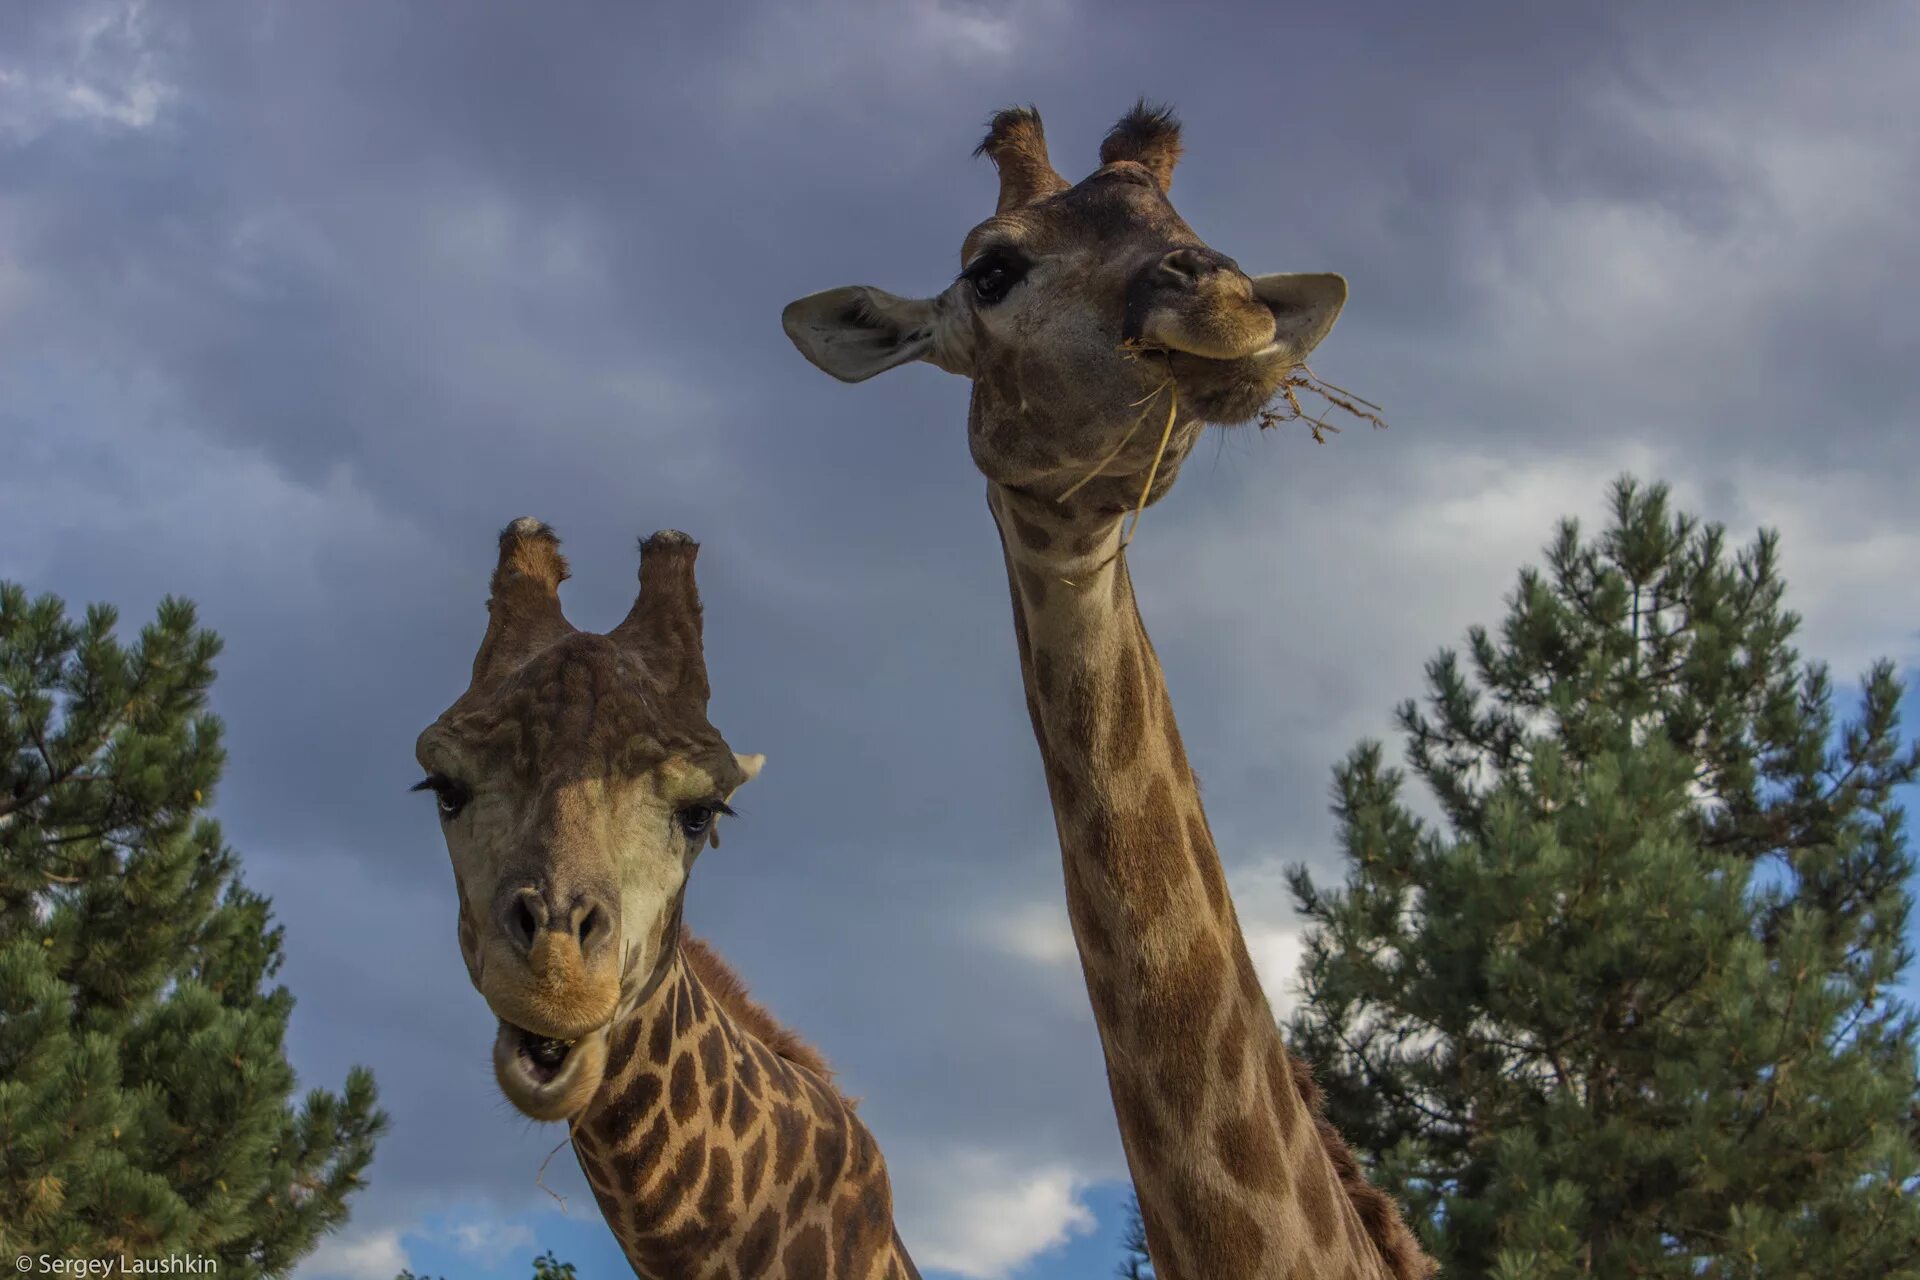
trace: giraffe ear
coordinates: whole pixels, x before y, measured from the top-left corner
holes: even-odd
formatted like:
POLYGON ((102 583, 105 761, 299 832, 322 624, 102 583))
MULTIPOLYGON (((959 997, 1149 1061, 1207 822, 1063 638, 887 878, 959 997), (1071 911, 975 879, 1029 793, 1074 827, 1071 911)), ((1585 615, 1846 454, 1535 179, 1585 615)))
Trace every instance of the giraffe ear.
POLYGON ((906 299, 869 286, 849 286, 810 295, 787 305, 781 318, 786 333, 801 354, 817 367, 844 382, 861 382, 898 365, 924 359, 957 373, 948 361, 935 358, 936 322, 934 299, 906 299))
POLYGON ((735 753, 735 762, 744 775, 740 785, 743 785, 757 777, 765 763, 766 759, 764 754, 749 754, 735 753))
POLYGON ((1288 351, 1293 362, 1303 362, 1331 330, 1347 299, 1348 285, 1343 276, 1330 273, 1278 273, 1255 277, 1252 282, 1255 296, 1274 313, 1276 325, 1276 344, 1288 351))

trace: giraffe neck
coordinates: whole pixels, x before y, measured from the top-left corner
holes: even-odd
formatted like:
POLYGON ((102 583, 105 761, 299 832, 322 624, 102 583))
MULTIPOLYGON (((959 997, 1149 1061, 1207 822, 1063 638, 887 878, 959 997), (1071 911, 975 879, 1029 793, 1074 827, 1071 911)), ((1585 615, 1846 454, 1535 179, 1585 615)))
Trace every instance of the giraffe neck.
POLYGON ((729 1012, 687 956, 686 946, 676 946, 654 990, 610 1027, 605 1083, 572 1127, 572 1146, 602 1210, 637 1275, 654 1280, 701 1277, 729 1280, 830 1277, 834 1280, 919 1280, 893 1227, 890 1187, 883 1159, 872 1136, 827 1077, 781 1055, 729 1012))
POLYGON ((1103 1047, 1116 1114, 1158 1276, 1165 1280, 1227 1280, 1232 1277, 1391 1276, 1342 1179, 1353 1158, 1329 1129, 1323 1137, 1305 1070, 1287 1051, 1250 960, 1157 660, 1139 616, 1120 542, 1120 519, 1071 513, 1044 499, 992 484, 988 498, 1002 536, 1029 712, 1040 747, 1062 852, 1069 914, 1103 1047))

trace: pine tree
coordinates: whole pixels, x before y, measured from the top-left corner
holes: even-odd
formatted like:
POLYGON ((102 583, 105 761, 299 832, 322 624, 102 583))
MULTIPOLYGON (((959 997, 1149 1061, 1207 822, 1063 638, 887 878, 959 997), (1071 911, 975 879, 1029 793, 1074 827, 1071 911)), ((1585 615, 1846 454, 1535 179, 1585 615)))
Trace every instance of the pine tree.
POLYGON ((169 598, 130 647, 115 639, 115 611, 96 605, 76 624, 55 597, 29 600, 21 588, 0 582, 0 1256, 49 1252, 71 1257, 211 1256, 225 1278, 282 1275, 343 1220, 384 1123, 369 1072, 354 1069, 340 1094, 314 1089, 296 1107, 283 1039, 294 998, 272 981, 281 963, 282 930, 271 922, 270 902, 239 882, 237 858, 205 811, 224 763, 219 722, 205 709, 219 640, 197 626, 192 605, 169 598))
POLYGON ((1500 633, 1468 632, 1469 669, 1449 650, 1428 664, 1428 703, 1398 709, 1408 762, 1436 817, 1417 813, 1377 744, 1361 744, 1335 771, 1335 810, 1349 870, 1344 889, 1327 891, 1297 868, 1292 889, 1310 923, 1303 1002, 1289 1030, 1325 1085, 1330 1116, 1410 1210, 1450 1277, 1875 1278, 1920 1275, 1920 1104, 1915 1075, 1915 1016, 1889 990, 1911 957, 1903 943, 1913 869, 1896 792, 1920 772, 1920 747, 1899 743, 1900 684, 1888 663, 1865 675, 1855 718, 1841 722, 1826 669, 1798 657, 1772 532, 1731 553, 1722 529, 1671 510, 1667 490, 1622 479, 1613 488, 1609 526, 1591 543, 1564 521, 1538 569, 1523 570, 1500 633))
POLYGON ((1119 1280, 1156 1280, 1147 1243, 1144 1224, 1137 1197, 1129 1198, 1122 1242, 1122 1260, 1115 1273, 1119 1280))

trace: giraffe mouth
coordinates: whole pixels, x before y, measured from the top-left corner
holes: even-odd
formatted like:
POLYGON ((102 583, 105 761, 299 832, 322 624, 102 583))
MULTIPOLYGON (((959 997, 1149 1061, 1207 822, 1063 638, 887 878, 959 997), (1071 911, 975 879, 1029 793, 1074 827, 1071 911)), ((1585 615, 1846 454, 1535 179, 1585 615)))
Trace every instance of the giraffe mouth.
POLYGON ((544 1086, 553 1083, 564 1071, 578 1041, 542 1035, 500 1019, 499 1044, 515 1065, 533 1084, 544 1086))
POLYGON ((500 1019, 493 1052, 496 1081, 512 1106, 536 1120, 560 1120, 581 1110, 601 1085, 606 1059, 606 1036, 603 1031, 589 1032, 576 1039, 548 1036, 500 1019))
POLYGON ((1291 353, 1277 342, 1245 355, 1224 360, 1177 351, 1167 351, 1168 369, 1178 387, 1184 409, 1207 423, 1225 426, 1249 422, 1271 401, 1286 375, 1297 363, 1291 353))

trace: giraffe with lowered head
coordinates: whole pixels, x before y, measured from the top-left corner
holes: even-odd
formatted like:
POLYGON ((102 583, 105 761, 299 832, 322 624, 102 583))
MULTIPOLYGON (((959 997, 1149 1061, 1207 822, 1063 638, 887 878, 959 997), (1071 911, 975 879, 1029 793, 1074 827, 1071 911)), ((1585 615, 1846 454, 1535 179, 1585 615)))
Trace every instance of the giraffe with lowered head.
POLYGON ((626 620, 605 636, 576 630, 563 615, 557 591, 569 570, 547 525, 521 518, 501 533, 486 628, 467 691, 418 738, 417 750, 452 859, 459 894, 458 941, 472 981, 500 1022, 492 1054, 497 1082, 511 1105, 535 1120, 567 1122, 577 1159, 637 1275, 657 1280, 919 1280, 894 1228, 889 1180, 880 1151, 818 1053, 768 1015, 715 953, 681 928, 686 879, 737 788, 758 773, 762 757, 736 755, 710 723, 693 540, 667 530, 641 544, 640 593, 626 620))
POLYGON ((1029 108, 998 113, 980 149, 999 170, 998 208, 963 239, 958 280, 934 298, 905 299, 865 285, 834 289, 789 304, 782 323, 801 353, 824 371, 851 383, 917 360, 972 379, 967 437, 1003 542, 1020 666, 1061 844, 1069 914, 1101 1040, 1116 1116, 1157 1273, 1165 1280, 1415 1280, 1433 1269, 1389 1198, 1368 1183, 1349 1148, 1323 1117, 1309 1070, 1286 1049, 1250 959, 1159 667, 1137 610, 1122 540, 1125 513, 1163 497, 1206 426, 1250 421, 1331 328, 1348 292, 1337 274, 1252 276, 1202 242, 1174 210, 1167 193, 1182 143, 1172 114, 1140 104, 1106 135, 1094 174, 1071 185, 1050 164, 1039 116, 1029 108))

